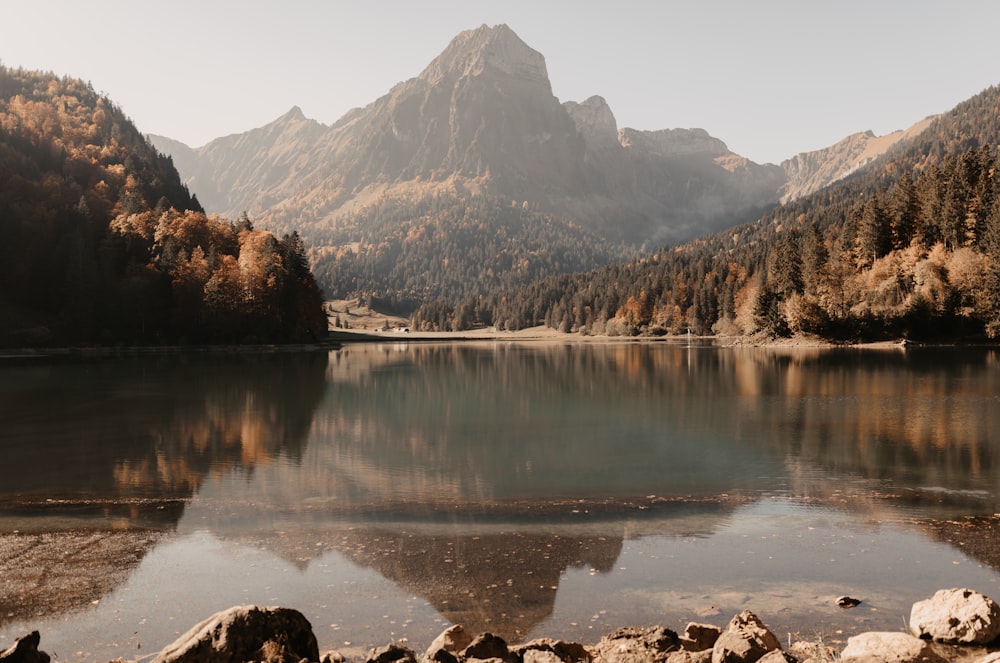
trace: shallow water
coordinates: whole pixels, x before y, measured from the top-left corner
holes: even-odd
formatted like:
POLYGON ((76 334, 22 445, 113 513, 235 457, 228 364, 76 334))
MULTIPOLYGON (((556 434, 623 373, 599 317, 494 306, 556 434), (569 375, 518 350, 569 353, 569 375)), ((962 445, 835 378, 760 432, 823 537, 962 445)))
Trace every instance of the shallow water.
POLYGON ((192 355, 0 365, 0 439, 6 475, 0 491, 0 554, 7 572, 0 604, 0 647, 35 627, 42 631, 42 648, 63 658, 101 660, 154 653, 211 612, 240 603, 280 604, 301 609, 313 624, 322 647, 357 653, 402 637, 419 650, 451 622, 516 641, 544 635, 592 642, 620 625, 661 623, 679 630, 689 620, 723 624, 740 609, 754 609, 777 634, 824 635, 830 642, 865 629, 899 630, 911 604, 943 587, 966 586, 1000 597, 999 578, 983 528, 965 528, 965 547, 928 523, 997 513, 1000 354, 987 349, 829 350, 781 351, 670 344, 538 345, 485 343, 351 346, 329 353, 246 356, 192 355), (836 608, 833 600, 844 593, 864 599, 853 611, 836 608), (60 597, 58 601, 25 600, 27 595, 60 597))

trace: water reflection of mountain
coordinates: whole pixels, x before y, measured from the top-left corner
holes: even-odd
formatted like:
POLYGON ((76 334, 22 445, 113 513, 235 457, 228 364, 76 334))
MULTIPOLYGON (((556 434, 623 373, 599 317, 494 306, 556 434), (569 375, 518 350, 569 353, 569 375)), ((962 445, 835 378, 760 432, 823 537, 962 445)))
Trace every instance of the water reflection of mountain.
POLYGON ((279 506, 267 495, 258 495, 259 505, 268 512, 262 519, 271 524, 265 529, 227 518, 225 511, 217 512, 197 498, 186 515, 194 528, 208 527, 217 536, 269 551, 304 569, 333 549, 355 564, 374 570, 407 592, 427 600, 442 616, 475 632, 489 631, 518 642, 552 616, 560 583, 567 570, 578 567, 599 575, 613 570, 626 540, 643 536, 708 537, 728 523, 737 502, 654 502, 627 510, 602 505, 536 505, 537 515, 512 506, 472 514, 465 511, 447 516, 385 519, 369 522, 363 517, 345 521, 309 511, 294 511, 292 505, 279 506))
POLYGON ((997 508, 1000 413, 1000 363, 996 350, 916 350, 876 352, 694 347, 626 344, 533 346, 500 344, 355 346, 334 353, 265 356, 172 356, 107 362, 6 367, 0 374, 0 442, 7 466, 21 468, 0 491, 5 523, 84 509, 95 522, 187 531, 205 527, 226 538, 247 539, 306 565, 321 548, 306 555, 293 540, 297 535, 314 547, 315 532, 340 532, 327 546, 429 599, 444 614, 470 625, 500 624, 514 632, 528 630, 553 609, 543 581, 530 593, 497 562, 496 552, 523 545, 523 567, 548 580, 579 564, 604 569, 628 538, 647 534, 709 534, 730 516, 726 494, 745 498, 772 493, 859 505, 858 496, 880 495, 874 507, 892 510, 915 499, 948 502, 943 513, 975 513, 997 508), (716 508, 647 516, 612 511, 612 505, 657 503, 652 495, 716 508), (539 505, 558 505, 566 519, 538 516, 539 505), (177 505, 165 521, 149 515, 151 506, 177 505), (450 543, 461 551, 463 571, 445 556, 450 543), (593 506, 605 509, 602 516, 573 520, 593 506))

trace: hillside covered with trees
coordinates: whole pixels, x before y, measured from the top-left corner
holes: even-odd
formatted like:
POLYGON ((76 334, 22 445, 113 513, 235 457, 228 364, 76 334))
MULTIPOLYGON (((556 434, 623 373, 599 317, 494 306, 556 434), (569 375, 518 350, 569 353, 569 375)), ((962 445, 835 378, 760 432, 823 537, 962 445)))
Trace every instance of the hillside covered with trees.
POLYGON ((638 253, 574 225, 496 197, 481 195, 465 198, 443 193, 404 203, 390 198, 350 214, 338 227, 318 236, 321 247, 310 251, 316 276, 333 299, 359 297, 395 312, 410 312, 422 302, 442 300, 459 301, 492 290, 519 288, 553 273, 579 272, 624 259, 638 253))
POLYGON ((992 87, 935 120, 922 136, 892 151, 842 183, 779 208, 751 224, 589 273, 549 278, 520 289, 497 291, 453 305, 441 301, 421 307, 414 316, 414 326, 425 329, 460 329, 481 324, 513 329, 545 324, 563 331, 632 335, 682 332, 779 336, 805 332, 843 341, 895 338, 944 339, 1000 337, 1000 161, 996 148, 1000 141, 1000 90, 992 87))
POLYGON ((327 332, 321 296, 307 264, 305 247, 295 232, 280 238, 254 228, 246 217, 236 222, 206 216, 198 202, 181 183, 170 159, 155 151, 118 107, 80 80, 0 66, 0 345, 140 344, 312 340, 327 332))

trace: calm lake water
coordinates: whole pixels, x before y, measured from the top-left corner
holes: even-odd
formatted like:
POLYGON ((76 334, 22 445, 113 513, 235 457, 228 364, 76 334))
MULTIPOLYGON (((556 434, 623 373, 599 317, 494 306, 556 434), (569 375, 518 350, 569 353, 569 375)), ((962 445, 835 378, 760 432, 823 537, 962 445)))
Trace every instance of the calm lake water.
POLYGON ((753 609, 777 633, 838 640, 863 630, 899 630, 913 603, 944 587, 968 586, 1000 599, 1000 544, 993 515, 1000 510, 1000 352, 994 349, 772 350, 679 343, 541 344, 485 343, 356 345, 328 353, 160 356, 94 361, 0 361, 0 541, 5 584, 0 602, 0 649, 33 628, 42 631, 42 648, 64 659, 101 660, 149 655, 216 610, 247 603, 294 606, 310 618, 322 649, 337 648, 351 655, 404 637, 419 652, 451 622, 519 641, 548 635, 592 643, 618 626, 661 623, 678 630, 692 620, 722 625, 743 608, 753 609), (842 593, 864 600, 852 611, 833 605, 842 593))

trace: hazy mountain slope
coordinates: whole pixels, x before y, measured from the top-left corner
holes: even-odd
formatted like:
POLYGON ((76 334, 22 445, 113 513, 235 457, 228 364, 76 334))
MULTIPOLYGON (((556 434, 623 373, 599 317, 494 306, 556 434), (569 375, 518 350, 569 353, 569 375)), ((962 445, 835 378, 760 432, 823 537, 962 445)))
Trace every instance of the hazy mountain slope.
POLYGON ((198 149, 193 149, 177 141, 152 134, 149 139, 162 151, 174 156, 174 162, 189 188, 196 193, 206 209, 234 218, 251 209, 258 211, 284 195, 284 191, 295 185, 295 179, 309 167, 309 153, 316 141, 322 137, 328 127, 304 117, 299 107, 294 107, 285 114, 263 127, 217 139, 198 149))
POLYGON ((880 156, 896 145, 913 139, 929 127, 934 118, 932 115, 904 130, 899 130, 883 136, 877 136, 871 131, 854 134, 827 148, 799 154, 781 163, 787 181, 780 190, 781 202, 785 203, 817 191, 848 176, 880 156))

